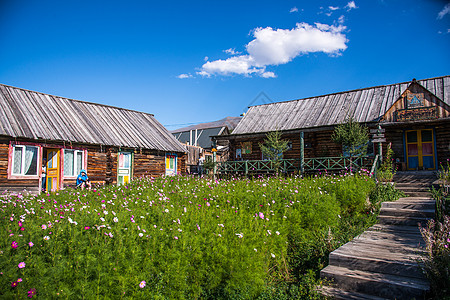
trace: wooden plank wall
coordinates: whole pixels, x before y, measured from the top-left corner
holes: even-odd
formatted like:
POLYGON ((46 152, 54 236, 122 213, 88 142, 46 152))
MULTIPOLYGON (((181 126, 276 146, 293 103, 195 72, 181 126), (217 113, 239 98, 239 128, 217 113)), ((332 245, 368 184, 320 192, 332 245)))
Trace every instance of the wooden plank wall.
POLYGON ((445 166, 446 164, 447 159, 450 159, 450 122, 447 122, 440 125, 435 128, 436 136, 436 150, 437 154, 438 164, 442 162, 445 166))
MULTIPOLYGON (((92 183, 101 185, 108 184, 117 184, 117 154, 119 149, 116 147, 102 147, 94 145, 72 145, 76 147, 88 150, 87 167, 88 175, 92 183)), ((20 192, 26 189, 35 193, 39 192, 39 179, 8 179, 8 156, 10 139, 6 138, 0 139, 0 193, 5 190, 16 192, 20 192)), ((150 150, 141 150, 134 153, 133 170, 133 178, 144 176, 163 176, 165 173, 165 152, 150 150)), ((178 153, 177 170, 178 174, 186 174, 186 155, 183 153, 178 153)), ((65 179, 61 183, 61 187, 74 186, 76 181, 75 179, 65 179)), ((62 146, 57 143, 52 144, 46 141, 47 146, 55 145, 62 146)))
MULTIPOLYGON (((333 142, 331 138, 333 131, 329 130, 324 131, 308 132, 304 135, 305 150, 304 154, 305 158, 322 157, 333 157, 342 155, 342 146, 333 142)), ((248 154, 242 153, 242 160, 260 160, 262 156, 261 150, 259 144, 264 143, 265 137, 261 137, 259 138, 252 138, 236 140, 230 140, 230 150, 231 156, 229 160, 236 160, 236 149, 242 148, 241 143, 248 142, 252 142, 252 153, 248 154)), ((283 157, 286 159, 300 159, 300 134, 284 134, 282 139, 292 142, 292 149, 285 152, 283 157)))
POLYGON ((405 109, 405 98, 408 93, 424 93, 424 107, 437 107, 437 118, 446 118, 450 116, 450 106, 444 102, 440 100, 434 95, 428 91, 418 84, 414 82, 402 95, 392 106, 385 114, 383 117, 383 121, 390 122, 395 122, 395 112, 401 109, 405 109))
POLYGON ((9 140, 5 139, 0 139, 0 196, 6 189, 10 192, 22 192, 26 190, 32 193, 37 193, 39 190, 39 179, 18 179, 12 180, 8 179, 8 164, 9 144, 9 140))

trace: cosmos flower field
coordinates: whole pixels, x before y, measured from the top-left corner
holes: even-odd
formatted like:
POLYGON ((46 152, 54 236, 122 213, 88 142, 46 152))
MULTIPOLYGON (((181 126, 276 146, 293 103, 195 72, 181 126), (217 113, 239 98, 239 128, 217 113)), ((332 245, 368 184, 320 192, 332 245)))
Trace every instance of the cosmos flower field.
POLYGON ((317 273, 326 263, 328 253, 360 232, 375 221, 368 196, 375 186, 374 180, 363 174, 345 176, 269 178, 213 180, 188 177, 141 178, 125 186, 106 186, 87 191, 69 189, 36 197, 4 196, 0 198, 0 299, 51 299, 56 298, 79 299, 271 299, 277 293, 284 296, 309 297, 313 294, 312 286, 318 283, 317 273))

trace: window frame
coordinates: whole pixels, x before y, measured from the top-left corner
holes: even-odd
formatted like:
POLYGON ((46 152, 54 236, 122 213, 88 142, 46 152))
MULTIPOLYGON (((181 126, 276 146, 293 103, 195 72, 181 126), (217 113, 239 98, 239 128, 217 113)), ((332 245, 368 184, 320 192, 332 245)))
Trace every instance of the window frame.
POLYGON ((64 165, 66 161, 66 150, 69 151, 73 151, 74 153, 73 159, 74 161, 74 166, 77 165, 77 153, 81 153, 82 161, 81 165, 81 169, 86 169, 86 150, 82 149, 67 148, 63 148, 62 150, 63 156, 62 154, 63 157, 61 165, 62 171, 61 173, 64 179, 65 178, 72 179, 77 177, 79 175, 78 173, 71 175, 66 175, 64 165))
POLYGON ((42 148, 40 145, 31 143, 10 143, 9 147, 8 164, 8 179, 39 179, 41 171, 42 152, 42 148), (36 175, 27 175, 23 173, 24 169, 25 159, 24 159, 26 147, 32 147, 37 149, 36 175), (17 174, 13 173, 14 166, 15 148, 17 147, 23 148, 22 152, 21 173, 17 174))

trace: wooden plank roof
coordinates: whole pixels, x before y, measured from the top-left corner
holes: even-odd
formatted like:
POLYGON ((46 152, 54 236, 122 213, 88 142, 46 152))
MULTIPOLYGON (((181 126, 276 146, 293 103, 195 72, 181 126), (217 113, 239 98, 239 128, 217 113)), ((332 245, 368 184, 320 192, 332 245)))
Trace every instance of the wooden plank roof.
MULTIPOLYGON (((362 123, 377 122, 409 86, 413 82, 405 82, 394 84, 367 88, 296 100, 253 106, 249 107, 248 111, 232 133, 231 136, 243 134, 248 134, 268 132, 278 130, 282 131, 327 126, 331 126, 345 122, 347 115, 362 123)), ((416 81, 441 100, 450 105, 450 75, 441 77, 420 80, 416 81)))
POLYGON ((41 140, 52 140, 88 144, 94 144, 124 147, 150 149, 171 152, 186 152, 185 147, 175 139, 171 133, 150 114, 110 106, 92 103, 55 96, 0 84, 0 135, 41 140))

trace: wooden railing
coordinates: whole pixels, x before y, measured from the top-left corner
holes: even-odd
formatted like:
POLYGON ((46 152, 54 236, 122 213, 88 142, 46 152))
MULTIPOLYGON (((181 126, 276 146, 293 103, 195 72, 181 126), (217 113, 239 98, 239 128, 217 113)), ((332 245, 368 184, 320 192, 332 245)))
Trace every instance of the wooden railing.
MULTIPOLYGON (((343 157, 332 157, 310 158, 305 158, 302 167, 300 159, 281 159, 280 172, 289 173, 302 170, 306 172, 326 170, 329 171, 350 170, 354 171, 362 169, 373 170, 373 164, 378 160, 378 155, 376 158, 372 157, 361 157, 357 158, 343 157)), ((273 161, 267 160, 245 160, 243 161, 229 161, 217 163, 217 173, 239 173, 243 174, 256 173, 268 173, 276 171, 273 161)))

